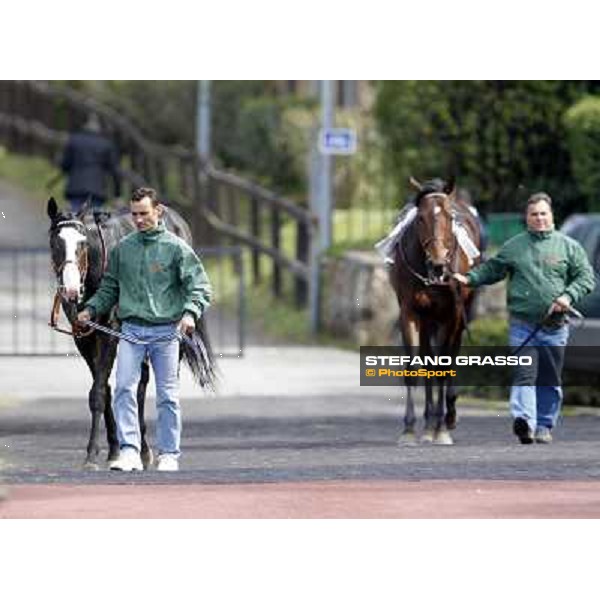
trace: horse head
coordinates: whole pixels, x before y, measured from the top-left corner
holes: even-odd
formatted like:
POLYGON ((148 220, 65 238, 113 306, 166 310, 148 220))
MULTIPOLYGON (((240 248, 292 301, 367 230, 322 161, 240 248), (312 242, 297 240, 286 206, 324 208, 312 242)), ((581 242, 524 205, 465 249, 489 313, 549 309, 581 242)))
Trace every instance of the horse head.
POLYGON ((447 283, 451 274, 450 263, 455 252, 457 243, 453 229, 454 217, 454 204, 456 196, 454 181, 446 182, 436 179, 421 184, 411 177, 411 183, 419 190, 415 201, 417 208, 416 224, 417 234, 425 259, 425 264, 428 280, 433 284, 443 284, 447 283))
POLYGON ((88 269, 88 251, 89 247, 86 227, 83 221, 86 206, 76 215, 60 212, 54 198, 50 198, 47 207, 47 212, 50 219, 49 239, 51 259, 51 263, 57 279, 57 291, 64 301, 77 305, 83 298, 85 287, 85 281, 88 269))

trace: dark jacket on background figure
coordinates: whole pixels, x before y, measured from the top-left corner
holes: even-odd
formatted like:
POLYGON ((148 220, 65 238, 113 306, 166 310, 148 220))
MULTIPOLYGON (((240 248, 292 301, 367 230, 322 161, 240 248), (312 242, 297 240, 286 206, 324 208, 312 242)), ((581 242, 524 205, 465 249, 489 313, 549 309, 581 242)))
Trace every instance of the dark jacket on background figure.
POLYGON ((117 198, 121 193, 121 186, 117 152, 113 143, 100 134, 87 131, 70 134, 61 162, 61 169, 68 177, 67 185, 65 194, 67 198, 82 197, 90 195, 104 201, 107 197, 107 175, 111 176, 114 183, 114 194, 117 198))

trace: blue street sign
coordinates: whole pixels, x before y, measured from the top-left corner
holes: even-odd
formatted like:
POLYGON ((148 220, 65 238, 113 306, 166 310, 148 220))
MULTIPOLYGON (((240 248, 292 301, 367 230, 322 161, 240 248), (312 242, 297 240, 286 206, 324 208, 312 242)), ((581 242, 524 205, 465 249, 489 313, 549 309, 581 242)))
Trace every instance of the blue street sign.
POLYGON ((357 135, 355 130, 346 128, 329 128, 320 130, 319 141, 319 149, 322 154, 337 155, 350 155, 355 153, 357 148, 357 135))

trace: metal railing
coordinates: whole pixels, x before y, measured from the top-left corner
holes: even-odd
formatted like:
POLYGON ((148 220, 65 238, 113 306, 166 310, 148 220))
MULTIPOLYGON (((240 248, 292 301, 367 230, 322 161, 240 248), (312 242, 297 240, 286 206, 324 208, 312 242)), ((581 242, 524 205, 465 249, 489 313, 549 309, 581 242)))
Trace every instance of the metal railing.
MULTIPOLYGON (((48 248, 0 248, 0 356, 72 356, 78 353, 71 337, 53 331, 48 324, 56 287, 55 277, 50 267, 50 257, 48 248)), ((245 308, 246 298, 244 266, 241 247, 196 248, 205 266, 212 284, 217 293, 206 315, 206 322, 213 349, 217 356, 242 356, 245 348, 246 312, 245 308)), ((66 323, 65 317, 61 313, 61 322, 66 323)))
POLYGON ((98 116, 104 133, 114 141, 120 152, 125 194, 133 188, 146 184, 156 187, 164 199, 178 210, 190 224, 194 238, 204 245, 239 245, 251 249, 253 282, 268 280, 273 294, 281 298, 293 298, 298 306, 306 305, 310 265, 310 244, 316 229, 316 220, 310 212, 298 205, 251 182, 203 163, 196 153, 186 149, 162 146, 149 140, 118 112, 74 90, 39 81, 0 81, 0 140, 9 150, 29 155, 43 156, 56 163, 70 132, 81 126, 92 111, 98 116), (284 273, 288 273, 293 285, 285 285, 284 273))

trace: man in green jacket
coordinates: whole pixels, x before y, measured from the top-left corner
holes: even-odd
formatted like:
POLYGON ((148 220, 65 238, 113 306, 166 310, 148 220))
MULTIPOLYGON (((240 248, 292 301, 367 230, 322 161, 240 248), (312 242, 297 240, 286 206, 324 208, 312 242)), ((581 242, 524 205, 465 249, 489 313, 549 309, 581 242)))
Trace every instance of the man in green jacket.
POLYGON ((529 351, 537 354, 537 369, 529 367, 516 368, 510 395, 510 409, 514 419, 513 430, 521 443, 550 443, 552 439, 551 431, 556 424, 562 403, 561 374, 564 361, 564 351, 568 338, 568 313, 572 306, 592 291, 595 285, 594 273, 585 252, 579 243, 554 229, 551 197, 541 191, 528 198, 526 213, 527 231, 517 235, 506 242, 496 256, 464 275, 453 275, 459 282, 474 287, 493 284, 508 276, 507 301, 510 318, 509 346, 517 348, 526 342, 529 351), (555 385, 535 385, 539 381, 555 385))
POLYGON ((140 188, 133 192, 131 200, 131 215, 137 230, 122 239, 110 254, 108 268, 97 291, 77 317, 81 323, 110 311, 118 303, 118 316, 122 322, 122 333, 148 343, 142 345, 123 340, 119 344, 117 362, 116 387, 113 405, 120 448, 120 458, 112 464, 111 469, 123 471, 142 470, 140 455, 141 443, 136 394, 143 358, 147 352, 154 371, 157 394, 157 442, 159 454, 157 468, 162 471, 177 471, 180 453, 181 419, 179 400, 179 343, 177 333, 192 333, 196 323, 210 303, 211 287, 201 261, 186 242, 167 230, 161 220, 163 209, 153 188, 140 188))

